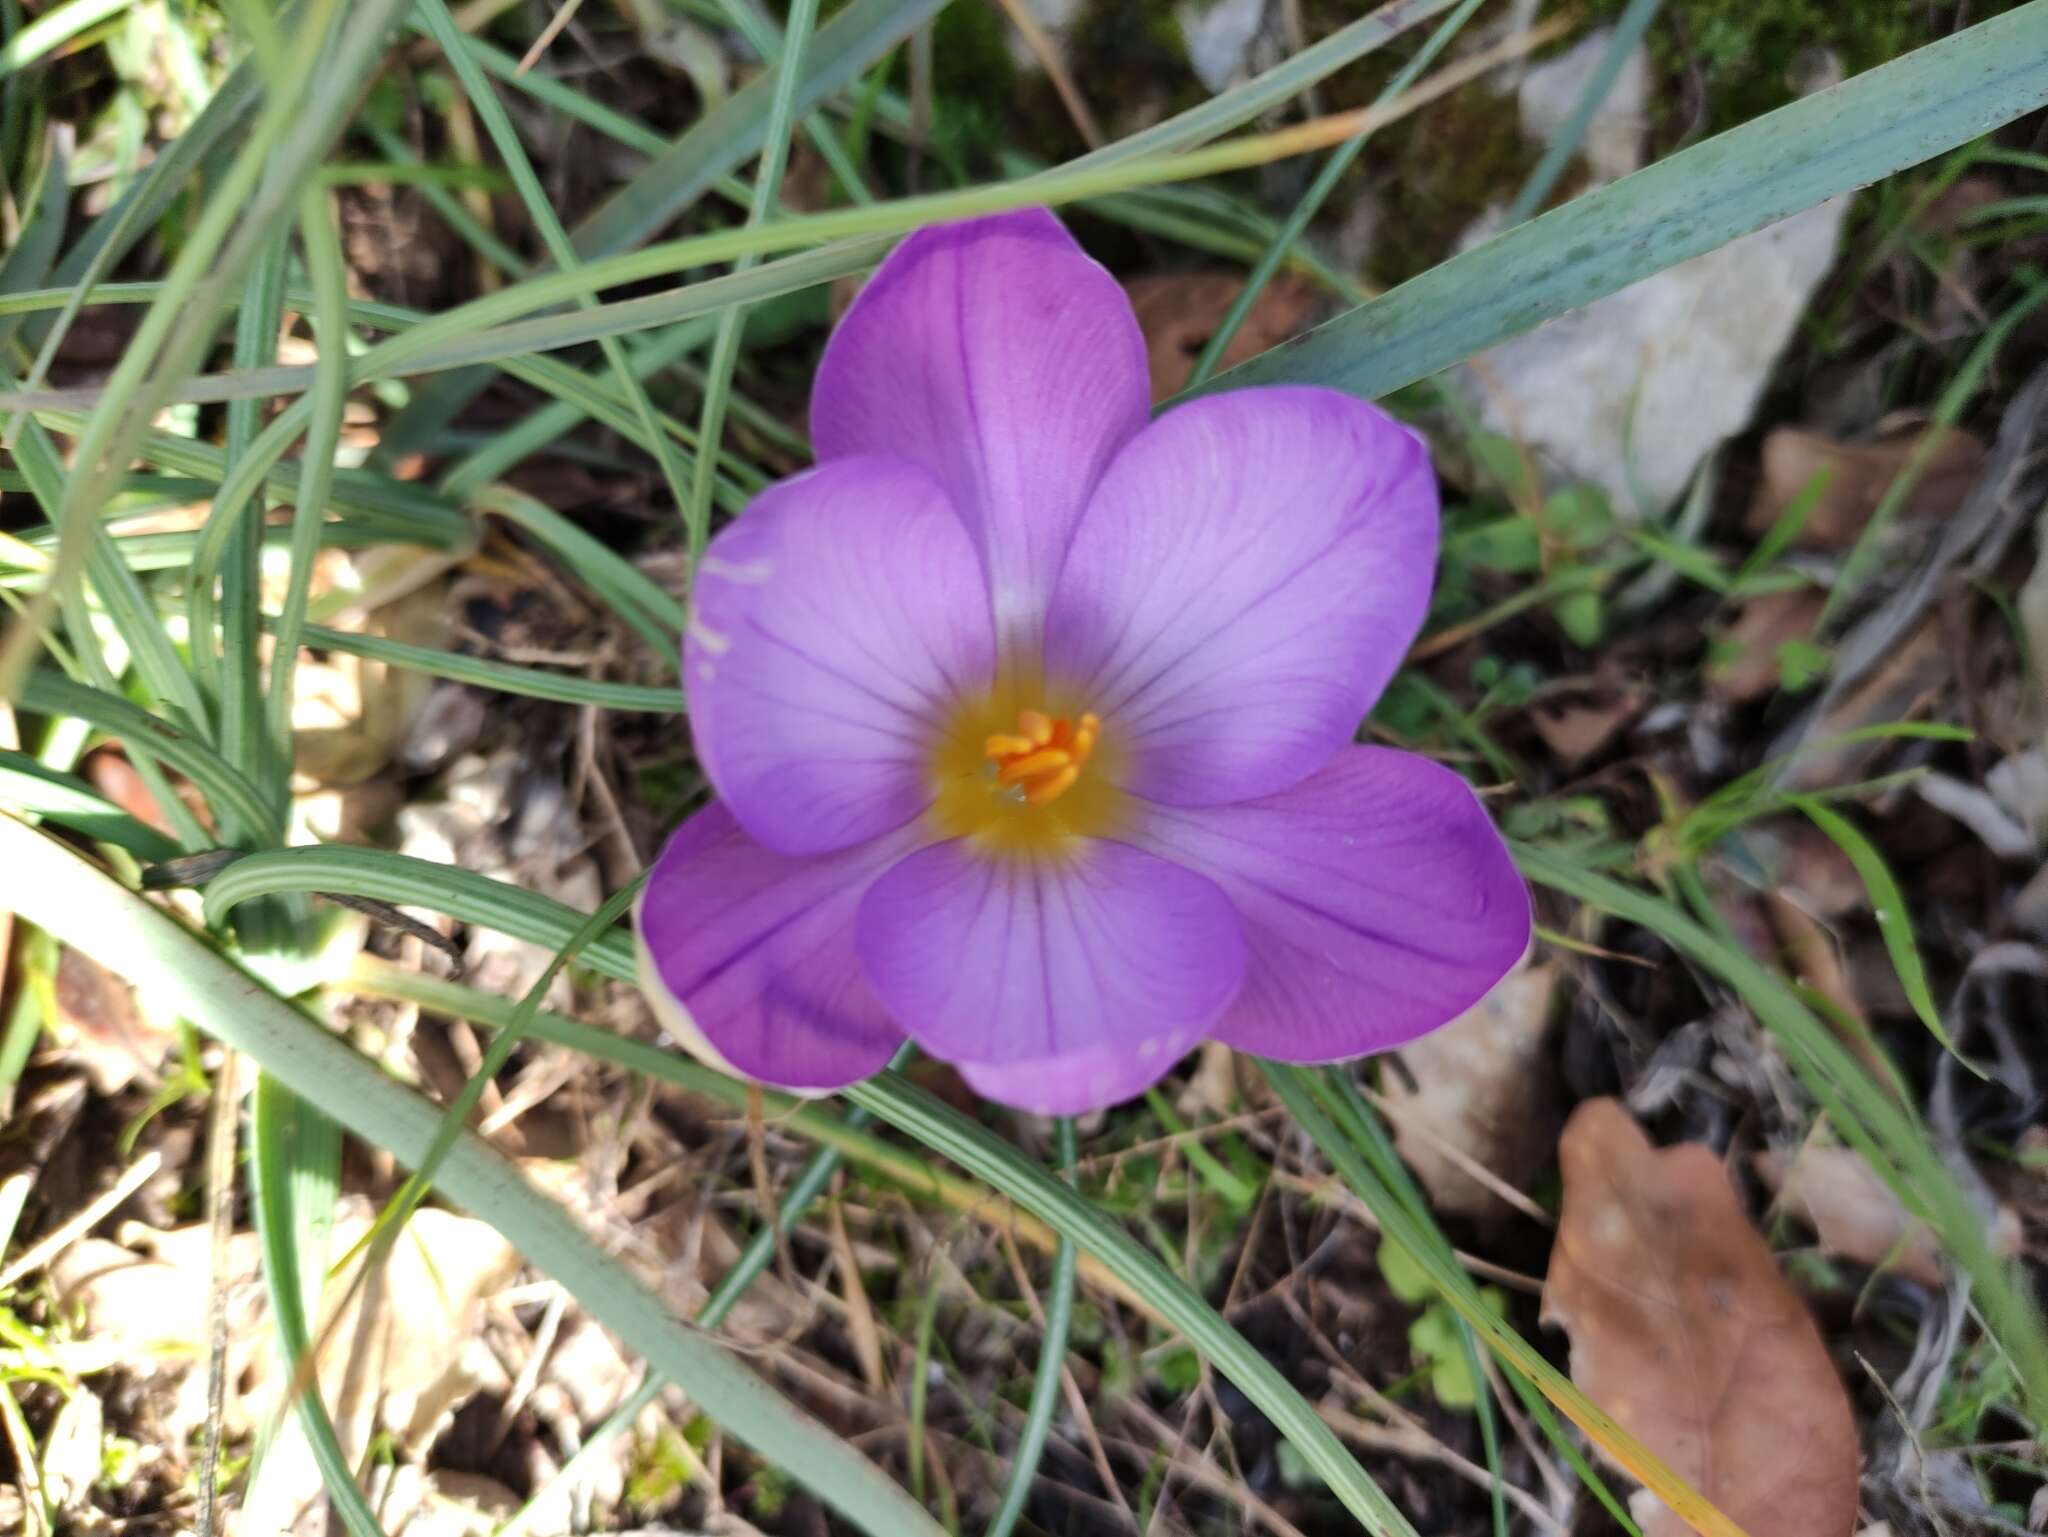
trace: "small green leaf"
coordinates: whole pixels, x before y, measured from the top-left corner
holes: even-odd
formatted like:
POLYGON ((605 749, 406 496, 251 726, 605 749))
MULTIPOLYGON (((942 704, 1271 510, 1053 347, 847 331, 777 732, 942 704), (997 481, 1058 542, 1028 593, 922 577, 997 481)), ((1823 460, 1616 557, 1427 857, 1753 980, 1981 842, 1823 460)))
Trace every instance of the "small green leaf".
POLYGON ((1513 439, 1499 433, 1477 432, 1469 439, 1469 449, 1478 468, 1510 499, 1518 501, 1536 495, 1538 490, 1531 468, 1522 450, 1513 439))
POLYGON ((1603 595, 1596 590, 1582 589, 1561 595, 1552 603, 1552 613, 1568 637, 1578 646, 1589 649, 1598 645, 1605 634, 1605 605, 1603 595))
POLYGON ((1378 1248, 1378 1264, 1383 1277, 1398 1299, 1411 1305, 1423 1303, 1435 1294, 1436 1286, 1419 1262, 1397 1242, 1383 1239, 1378 1248))
POLYGON ((1777 654, 1781 687, 1788 692, 1799 692, 1811 686, 1826 674, 1831 664, 1831 655, 1828 650, 1805 640, 1794 639, 1781 643, 1777 654))
POLYGON ((1913 932, 1911 917, 1904 895, 1877 848, 1856 826, 1816 798, 1797 795, 1791 802, 1837 845, 1849 859, 1870 898, 1880 934, 1906 996, 1922 1022, 1949 1053, 1982 1077, 1982 1072, 1959 1053, 1945 1029, 1930 991, 1913 932))
POLYGON ((1445 560, 1507 574, 1534 573, 1541 565, 1541 546, 1537 531, 1528 519, 1519 515, 1492 520, 1456 534, 1445 540, 1445 560))
POLYGON ((1438 1302, 1427 1308, 1408 1330, 1407 1338, 1417 1358, 1427 1366, 1432 1393, 1445 1408, 1462 1411, 1472 1410, 1477 1404, 1477 1387, 1463 1343, 1463 1336, 1456 1315, 1446 1306, 1438 1302))
POLYGON ((1544 503, 1544 525, 1551 534, 1581 551, 1594 549, 1611 535, 1616 520, 1606 499, 1596 488, 1588 486, 1572 486, 1553 493, 1544 503))

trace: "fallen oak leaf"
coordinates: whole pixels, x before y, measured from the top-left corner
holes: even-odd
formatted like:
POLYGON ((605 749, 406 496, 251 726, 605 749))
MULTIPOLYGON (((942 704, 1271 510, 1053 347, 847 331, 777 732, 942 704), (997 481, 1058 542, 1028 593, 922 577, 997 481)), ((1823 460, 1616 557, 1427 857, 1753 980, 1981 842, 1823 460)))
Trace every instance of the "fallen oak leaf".
MULTIPOLYGON (((1718 1158, 1698 1143, 1656 1151, 1618 1101, 1603 1098, 1578 1107, 1558 1147, 1565 1197, 1544 1294, 1544 1320, 1564 1327, 1571 1338, 1571 1378, 1585 1393, 1752 1537, 1847 1537, 1856 1529, 1860 1458, 1852 1409, 1819 1333, 1747 1218, 1718 1158)), ((1660 1505, 1642 1521, 1644 1537, 1679 1537, 1688 1525, 1660 1505)))

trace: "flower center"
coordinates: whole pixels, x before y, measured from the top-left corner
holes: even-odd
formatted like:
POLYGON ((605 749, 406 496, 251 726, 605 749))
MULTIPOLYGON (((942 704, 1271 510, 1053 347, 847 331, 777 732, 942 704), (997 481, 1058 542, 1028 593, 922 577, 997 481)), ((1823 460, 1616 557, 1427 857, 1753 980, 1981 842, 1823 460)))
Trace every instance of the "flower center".
POLYGON ((1029 708, 1019 711, 1016 731, 988 734, 983 749, 999 787, 1028 805, 1044 805, 1062 796, 1078 782, 1096 744, 1101 724, 1095 713, 1083 713, 1077 721, 1029 708))
POLYGON ((1123 765, 1117 737, 1074 691, 1032 669, 1004 669, 994 686, 959 699, 930 742, 933 829, 941 836, 967 838, 981 851, 997 857, 1056 857, 1075 851, 1082 839, 1115 836, 1128 829, 1135 807, 1120 786, 1123 765))

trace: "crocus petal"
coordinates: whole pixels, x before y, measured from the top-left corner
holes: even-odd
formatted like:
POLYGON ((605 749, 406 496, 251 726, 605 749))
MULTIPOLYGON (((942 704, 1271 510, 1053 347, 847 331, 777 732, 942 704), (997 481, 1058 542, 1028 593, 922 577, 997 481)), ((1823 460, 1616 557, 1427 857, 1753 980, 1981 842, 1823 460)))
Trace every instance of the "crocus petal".
POLYGON ((1148 798, 1183 805, 1217 804, 1265 795, 1302 780, 1348 740, 1399 664, 1425 616, 1434 569, 1439 514, 1435 482, 1421 440, 1368 402, 1318 388, 1242 390, 1197 400, 1152 423, 1112 464, 1076 531, 1046 622, 1046 670, 1103 719, 1104 738, 1125 754, 1124 786, 1148 798))
POLYGON ((919 231, 901 243, 872 277, 834 332, 814 381, 811 433, 819 460, 875 452, 913 461, 937 478, 966 522, 984 561, 1004 642, 1030 644, 1070 532, 1106 463, 1148 420, 1147 353, 1130 305, 1118 283, 1045 210, 1029 210, 919 231))
POLYGON ((932 1055, 957 1064, 973 1087, 989 1097, 1042 1114, 1072 1114, 1127 1099, 1158 1079, 1202 1035, 1230 1001, 1244 973, 1244 941, 1236 914, 1215 882, 1125 844, 1092 839, 1056 859, 993 859, 966 840, 950 840, 912 853, 871 885, 859 908, 855 941, 867 975, 897 1021, 932 1055))
POLYGON ((1335 1061, 1395 1047, 1446 1022, 1480 999, 1521 957, 1531 934, 1527 889, 1477 797, 1458 775, 1419 756, 1380 747, 1350 747, 1309 779, 1281 793, 1239 805, 1193 809, 1156 808, 1141 829, 1147 847, 1214 878, 1232 898, 1244 926, 1249 952, 1245 985, 1210 1034, 1239 1049, 1297 1063, 1335 1061))
POLYGON ((986 592, 971 546, 936 483, 912 465, 875 458, 844 459, 771 487, 711 543, 697 579, 696 611, 685 642, 685 679, 697 752, 720 798, 754 839, 783 854, 814 854, 850 846, 905 824, 932 802, 931 755, 950 712, 965 693, 987 687, 993 668, 993 641, 986 592))
POLYGON ((828 1092, 881 1069, 903 1038, 860 971, 852 939, 857 904, 868 884, 910 845, 903 833, 821 858, 794 860, 753 843, 726 808, 715 803, 696 813, 675 833, 650 872, 634 920, 643 989, 665 1025, 689 1048, 731 1072, 802 1092, 828 1092))

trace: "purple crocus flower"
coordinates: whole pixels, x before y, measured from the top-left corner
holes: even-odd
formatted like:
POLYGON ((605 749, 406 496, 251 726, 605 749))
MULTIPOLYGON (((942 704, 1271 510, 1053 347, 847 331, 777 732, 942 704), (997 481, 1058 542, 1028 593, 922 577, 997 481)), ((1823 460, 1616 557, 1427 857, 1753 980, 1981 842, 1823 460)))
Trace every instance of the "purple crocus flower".
POLYGON ((1465 1010, 1517 961, 1531 932, 1527 893, 1479 802, 1459 776, 1422 758, 1352 740, 1425 618, 1438 540, 1438 497, 1424 444, 1370 403, 1319 388, 1272 388, 1208 395, 1149 421, 1146 350, 1123 290, 1044 210, 920 231, 886 260, 835 331, 815 380, 811 417, 818 467, 768 489, 707 550, 683 658, 696 750, 719 797, 676 832, 651 873, 636 920, 648 993, 678 1036, 741 1075, 801 1091, 826 1092, 877 1071, 907 1035, 987 1097, 1036 1112, 1072 1114, 1139 1094, 1203 1037, 1285 1061, 1330 1062, 1400 1045, 1465 1010))

